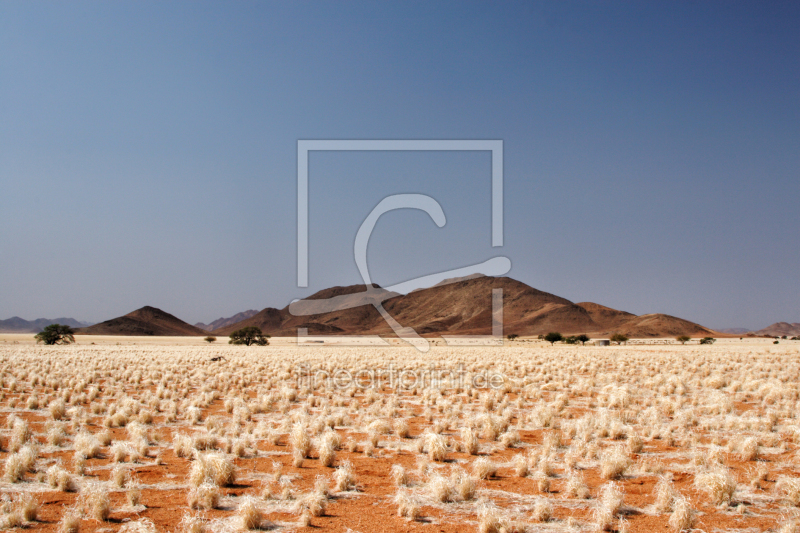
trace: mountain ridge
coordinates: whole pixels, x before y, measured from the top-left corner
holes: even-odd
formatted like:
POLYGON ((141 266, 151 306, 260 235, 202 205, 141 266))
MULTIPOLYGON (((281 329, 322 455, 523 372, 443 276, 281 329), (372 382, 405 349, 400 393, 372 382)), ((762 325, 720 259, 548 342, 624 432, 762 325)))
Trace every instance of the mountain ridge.
MULTIPOLYGON (((716 335, 716 331, 674 316, 656 313, 639 316, 590 302, 574 303, 564 298, 534 288, 508 277, 471 276, 451 280, 427 288, 414 290, 405 295, 391 293, 381 294, 383 308, 402 326, 414 328, 420 335, 485 335, 491 333, 491 298, 493 289, 501 289, 503 293, 503 320, 504 334, 535 335, 556 331, 566 334, 608 335, 622 333, 632 337, 649 337, 682 335, 699 336, 716 335)), ((393 335, 392 330, 372 305, 349 308, 349 304, 368 302, 365 285, 326 288, 306 298, 300 306, 293 304, 291 309, 302 308, 304 312, 313 313, 329 305, 318 301, 333 297, 333 311, 302 316, 292 315, 289 305, 282 309, 266 308, 246 320, 214 330, 213 334, 226 335, 245 326, 254 326, 273 336, 295 336, 298 328, 305 328, 310 335, 331 334, 364 334, 393 335)))
POLYGON ((72 318, 67 318, 63 317, 54 319, 39 318, 31 321, 23 319, 17 316, 4 320, 0 320, 0 333, 39 333, 47 326, 54 324, 60 324, 69 326, 73 328, 78 328, 87 327, 93 324, 86 322, 82 322, 72 318))
MULTIPOLYGON (((574 303, 562 297, 536 289, 509 277, 471 276, 448 281, 400 295, 375 286, 368 291, 365 285, 336 286, 323 289, 302 300, 280 309, 268 307, 260 311, 250 310, 211 323, 219 326, 210 331, 212 335, 226 336, 241 327, 254 326, 273 336, 296 336, 299 329, 305 329, 309 335, 394 335, 393 331, 372 303, 377 303, 403 327, 412 328, 421 335, 487 335, 492 333, 492 294, 502 293, 503 333, 530 336, 556 331, 566 335, 585 333, 596 338, 621 333, 631 337, 713 336, 720 333, 695 323, 663 313, 636 315, 591 302, 574 303)), ((160 309, 146 306, 126 315, 75 330, 78 335, 129 335, 204 336, 209 334, 206 324, 191 325, 160 309)))
POLYGON ((207 324, 201 322, 194 324, 194 326, 209 332, 231 324, 237 323, 253 316, 259 312, 251 309, 246 311, 240 312, 230 317, 222 317, 207 324))

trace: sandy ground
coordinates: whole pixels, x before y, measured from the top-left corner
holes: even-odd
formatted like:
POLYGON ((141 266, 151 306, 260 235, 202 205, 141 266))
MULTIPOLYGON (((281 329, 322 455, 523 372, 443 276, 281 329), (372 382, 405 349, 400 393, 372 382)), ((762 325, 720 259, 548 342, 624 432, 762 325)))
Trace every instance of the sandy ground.
MULTIPOLYGON (((6 502, 28 491, 40 504, 38 519, 25 523, 24 530, 56 532, 66 511, 84 503, 82 492, 64 492, 47 484, 46 470, 56 464, 74 473, 77 433, 108 434, 110 440, 75 479, 80 488, 99 481, 109 491, 111 512, 105 521, 83 515, 79 531, 118 531, 143 518, 152 522, 154 531, 181 531, 191 485, 188 480, 196 458, 175 455, 174 436, 215 436, 221 454, 238 438, 247 443, 243 453, 228 453, 237 470, 236 482, 220 488, 220 505, 200 513, 207 531, 234 531, 244 495, 256 496, 266 516, 280 531, 391 532, 442 532, 481 531, 481 506, 490 502, 507 523, 505 531, 594 531, 601 488, 614 482, 625 498, 607 530, 635 532, 671 531, 669 511, 654 510, 657 480, 667 474, 676 493, 687 497, 697 517, 694 527, 706 531, 775 531, 795 517, 797 509, 777 487, 781 475, 799 479, 797 413, 800 376, 800 342, 759 339, 722 339, 712 346, 647 343, 599 348, 557 346, 526 339, 495 348, 449 348, 438 344, 426 355, 401 347, 297 346, 294 338, 273 339, 270 347, 232 348, 219 339, 212 347, 199 338, 77 337, 78 346, 47 348, 33 345, 33 335, 0 335, 0 460, 4 465, 13 454, 16 419, 25 420, 38 453, 35 465, 14 484, 4 477, 0 489, 6 502), (434 364, 446 369, 457 364, 503 371, 515 385, 503 391, 453 388, 417 392, 387 387, 350 391, 304 388, 288 379, 298 366, 339 365, 348 368, 372 368, 389 361, 410 369, 434 364), (332 426, 342 440, 333 468, 351 461, 356 475, 356 490, 329 491, 326 512, 303 527, 297 502, 314 490, 320 476, 332 481, 336 469, 322 465, 317 444, 299 467, 293 465, 290 427, 303 419, 308 427, 338 412, 344 417, 332 426), (475 496, 466 501, 438 502, 430 496, 432 480, 459 470, 473 472, 479 459, 489 459, 497 474, 478 480, 475 496), (460 426, 474 424, 477 434, 486 415, 500 417, 504 411, 519 439, 506 446, 501 436, 480 435, 477 456, 459 450, 460 426), (738 485, 731 499, 718 506, 696 482, 699 476, 722 465, 738 485), (409 476, 408 490, 420 507, 419 521, 399 517, 392 466, 403 465, 409 476), (625 453, 630 463, 622 475, 609 479, 603 475, 602 457, 616 447, 627 447, 632 434, 642 438, 642 449, 625 453), (134 443, 131 427, 145 426, 146 452, 136 461, 114 462, 114 443, 134 443), (46 405, 66 397, 65 441, 55 447, 47 439, 55 420, 46 405), (141 494, 141 502, 133 507, 125 500, 131 486, 116 487, 111 481, 114 466, 129 468, 141 494), (448 445, 445 461, 428 461, 426 434, 436 426, 448 445), (375 433, 376 446, 370 451, 371 423, 385 420, 388 429, 397 417, 407 420, 410 434, 400 437, 391 429, 375 433), (568 495, 568 477, 577 471, 588 488, 588 499, 568 495), (742 458, 737 438, 751 437, 759 442, 757 458, 742 458), (536 520, 535 507, 543 502, 552 507, 550 519, 536 520), (579 439, 583 427, 599 419, 610 421, 579 439), (513 461, 522 454, 530 471, 520 476, 513 461), (274 496, 289 486, 289 498, 265 497, 265 486, 274 496), (223 354, 228 360, 211 366, 209 358, 223 354), (548 487, 543 489, 539 472, 547 471, 548 487), (177 414, 171 421, 167 413, 174 402, 177 414), (198 408, 196 421, 189 420, 192 405, 198 408), (125 414, 124 423, 112 419, 115 412, 125 414), (647 426, 652 416, 659 419, 657 428, 647 426), (272 479, 278 464, 283 478, 272 479), (29 408, 31 396, 42 404, 29 408)), ((328 343, 351 343, 354 339, 321 339, 328 343)))

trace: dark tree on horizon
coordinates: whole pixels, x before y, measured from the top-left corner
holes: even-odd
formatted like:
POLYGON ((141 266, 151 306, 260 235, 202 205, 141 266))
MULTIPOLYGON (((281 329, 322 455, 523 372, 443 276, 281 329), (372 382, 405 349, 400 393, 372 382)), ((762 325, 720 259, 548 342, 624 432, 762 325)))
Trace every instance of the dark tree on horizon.
POLYGON ((253 326, 249 326, 235 331, 230 334, 229 344, 249 346, 253 344, 263 346, 268 345, 270 336, 263 334, 260 328, 253 326))
POLYGON ((546 335, 545 334, 544 340, 551 343, 551 347, 556 342, 563 340, 563 337, 561 333, 557 332, 551 332, 546 335))
POLYGON ((70 326, 58 324, 52 324, 45 327, 43 331, 35 335, 36 342, 48 345, 69 344, 74 342, 74 331, 70 326))

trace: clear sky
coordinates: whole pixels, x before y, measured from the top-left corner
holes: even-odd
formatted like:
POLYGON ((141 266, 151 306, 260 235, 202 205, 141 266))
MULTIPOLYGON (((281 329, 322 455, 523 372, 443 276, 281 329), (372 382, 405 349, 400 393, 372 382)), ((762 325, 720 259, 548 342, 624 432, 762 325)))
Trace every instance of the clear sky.
POLYGON ((0 318, 70 317, 98 322, 150 304, 191 322, 208 321, 250 308, 281 307, 322 287, 360 283, 351 248, 360 223, 382 197, 402 191, 429 194, 441 204, 449 220, 441 229, 420 211, 385 214, 372 236, 369 257, 372 278, 382 286, 504 255, 513 261, 510 277, 575 301, 593 301, 635 313, 664 312, 714 327, 762 327, 780 320, 800 323, 800 2, 370 2, 44 2, 4 0, 0 12, 0 318), (490 159, 487 153, 313 153, 310 162, 310 287, 296 288, 296 172, 298 139, 502 139, 505 153, 505 247, 490 247, 490 159))

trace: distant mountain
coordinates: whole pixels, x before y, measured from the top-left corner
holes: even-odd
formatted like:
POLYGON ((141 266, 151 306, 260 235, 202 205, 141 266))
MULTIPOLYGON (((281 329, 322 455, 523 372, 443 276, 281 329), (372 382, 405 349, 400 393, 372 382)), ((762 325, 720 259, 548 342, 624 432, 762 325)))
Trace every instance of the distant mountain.
POLYGON ((220 318, 210 323, 211 324, 199 323, 195 324, 195 326, 206 331, 210 331, 243 321, 257 314, 258 310, 250 310, 242 312, 228 318, 220 318))
POLYGON ((76 330, 76 334, 85 335, 160 336, 205 336, 207 332, 183 321, 168 313, 153 307, 147 306, 120 317, 116 318, 88 327, 76 330))
POLYGON ((719 332, 728 334, 739 335, 743 335, 748 333, 752 331, 751 330, 746 328, 725 328, 721 329, 718 329, 719 332))
POLYGON ((782 336, 784 335, 791 336, 796 336, 800 335, 800 323, 796 323, 778 322, 764 328, 753 333, 759 335, 782 336))
POLYGON ((47 326, 53 324, 60 324, 69 326, 73 328, 80 328, 90 326, 92 323, 83 322, 70 318, 63 318, 49 319, 41 318, 31 321, 25 320, 16 316, 6 320, 0 320, 0 332, 5 333, 37 333, 41 331, 47 326))
POLYGON ((620 324, 609 327, 605 326, 600 334, 609 335, 619 332, 633 338, 652 337, 672 337, 683 335, 694 337, 716 336, 718 332, 689 321, 665 314, 644 314, 646 315, 635 316, 620 324))
POLYGON ((565 334, 587 333, 591 336, 607 336, 618 332, 633 337, 658 337, 682 335, 699 336, 716 335, 714 331, 689 321, 663 314, 636 315, 589 302, 576 304, 566 299, 536 289, 507 277, 470 276, 424 289, 415 290, 405 295, 387 292, 379 288, 368 294, 364 285, 357 285, 325 289, 292 306, 292 310, 304 309, 304 316, 293 316, 288 305, 285 309, 267 308, 247 319, 214 330, 215 334, 224 335, 246 326, 255 326, 272 336, 295 336, 298 328, 306 328, 309 334, 393 334, 389 326, 372 305, 350 306, 357 303, 368 303, 376 298, 383 301, 383 308, 404 327, 413 327, 419 334, 482 335, 491 333, 491 289, 503 289, 503 321, 505 334, 536 335, 555 331, 565 334), (327 302, 315 300, 333 299, 327 302))

